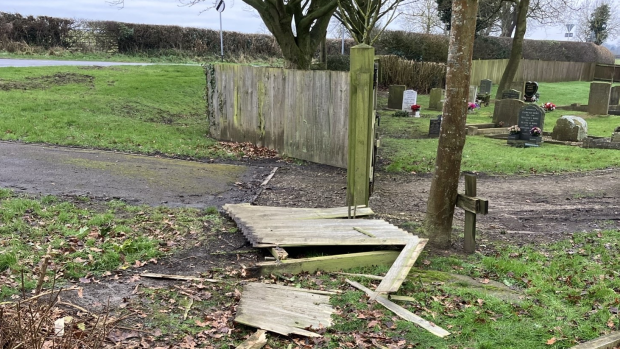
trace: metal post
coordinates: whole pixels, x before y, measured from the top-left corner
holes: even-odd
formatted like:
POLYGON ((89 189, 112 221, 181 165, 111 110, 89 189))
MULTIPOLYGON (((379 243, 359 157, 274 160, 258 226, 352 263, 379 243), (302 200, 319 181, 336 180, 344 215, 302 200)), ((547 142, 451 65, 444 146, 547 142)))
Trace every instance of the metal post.
POLYGON ((222 23, 222 12, 219 12, 220 26, 220 38, 221 56, 221 61, 223 62, 224 55, 223 48, 223 40, 222 23))
POLYGON ((341 54, 344 55, 345 43, 345 28, 343 24, 342 29, 342 41, 341 50, 341 54))

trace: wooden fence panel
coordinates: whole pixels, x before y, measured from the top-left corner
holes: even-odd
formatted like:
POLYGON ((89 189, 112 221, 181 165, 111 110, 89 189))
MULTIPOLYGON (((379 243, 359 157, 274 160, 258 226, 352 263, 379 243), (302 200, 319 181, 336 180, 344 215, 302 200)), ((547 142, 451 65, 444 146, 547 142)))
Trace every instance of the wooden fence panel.
POLYGON ((249 142, 277 150, 282 154, 309 161, 345 168, 347 164, 347 145, 349 98, 349 80, 347 72, 287 70, 283 69, 234 65, 214 65, 213 69, 216 82, 210 84, 207 76, 208 113, 211 136, 220 140, 242 142, 249 142))
MULTIPOLYGON (((594 69, 595 63, 575 62, 542 61, 538 60, 522 60, 520 62, 515 79, 517 81, 559 82, 566 81, 591 81, 594 75, 594 69)), ((477 60, 472 62, 472 66, 471 85, 478 85, 480 80, 484 79, 488 79, 492 80, 494 84, 498 84, 508 63, 507 59, 501 60, 477 60)))

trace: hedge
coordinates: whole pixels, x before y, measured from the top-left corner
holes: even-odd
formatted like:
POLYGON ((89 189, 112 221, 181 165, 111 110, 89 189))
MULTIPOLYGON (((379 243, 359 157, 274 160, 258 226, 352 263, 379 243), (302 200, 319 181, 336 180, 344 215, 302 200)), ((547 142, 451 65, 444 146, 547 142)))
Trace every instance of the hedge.
MULTIPOLYGON (((111 47, 123 53, 149 53, 154 51, 171 50, 187 51, 202 55, 220 55, 219 31, 205 29, 125 23, 106 21, 80 21, 42 16, 38 17, 24 17, 20 15, 0 12, 0 42, 16 42, 47 48, 58 46, 69 48, 85 49, 83 38, 87 36, 95 36, 97 42, 105 41, 111 47)), ((385 31, 375 44, 377 55, 393 55, 406 59, 416 61, 446 63, 448 50, 448 36, 413 33, 401 31, 385 31)), ((607 48, 590 43, 559 41, 525 40, 523 58, 551 61, 597 62, 610 64, 614 63, 614 56, 607 48)), ((281 58, 282 54, 275 39, 270 35, 224 32, 224 40, 225 54, 229 57, 264 57, 281 58)), ((504 59, 510 57, 511 38, 485 37, 477 37, 474 44, 473 59, 504 59)), ((332 56, 340 54, 342 43, 341 39, 329 39, 327 43, 327 53, 332 56)), ((352 40, 345 40, 346 55, 354 44, 352 40)))

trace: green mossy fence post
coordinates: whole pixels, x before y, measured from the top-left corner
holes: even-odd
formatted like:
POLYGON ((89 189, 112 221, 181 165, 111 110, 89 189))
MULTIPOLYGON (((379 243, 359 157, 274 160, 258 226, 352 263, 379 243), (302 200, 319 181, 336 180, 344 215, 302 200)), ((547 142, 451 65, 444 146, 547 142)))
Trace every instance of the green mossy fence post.
POLYGON ((350 98, 348 130, 348 155, 347 178, 347 206, 352 207, 360 205, 367 206, 370 194, 371 163, 373 139, 373 107, 374 103, 373 88, 374 64, 374 48, 364 43, 351 48, 350 83, 350 98))

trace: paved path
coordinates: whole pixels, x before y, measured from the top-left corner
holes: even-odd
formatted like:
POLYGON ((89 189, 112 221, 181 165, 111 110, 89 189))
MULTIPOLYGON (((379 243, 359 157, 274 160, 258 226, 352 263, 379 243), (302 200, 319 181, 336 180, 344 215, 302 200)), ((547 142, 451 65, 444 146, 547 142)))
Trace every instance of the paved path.
POLYGON ((129 65, 152 65, 152 63, 138 63, 116 62, 108 62, 86 61, 72 61, 50 60, 26 59, 0 59, 0 67, 31 67, 54 66, 106 66, 129 65))
POLYGON ((72 195, 84 195, 97 198, 119 198, 133 204, 200 207, 219 206, 225 203, 232 203, 250 200, 253 196, 256 187, 271 170, 270 166, 258 167, 250 167, 241 165, 213 164, 148 156, 133 155, 104 151, 34 145, 0 141, 0 186, 31 194, 72 195))

